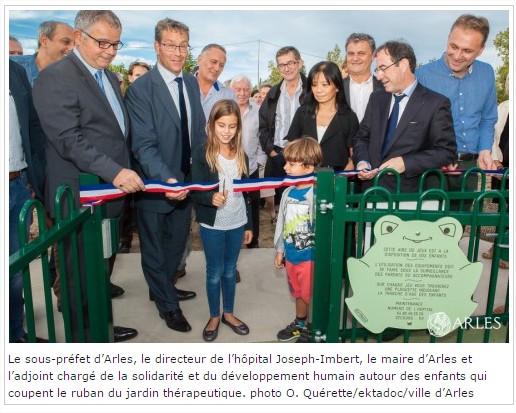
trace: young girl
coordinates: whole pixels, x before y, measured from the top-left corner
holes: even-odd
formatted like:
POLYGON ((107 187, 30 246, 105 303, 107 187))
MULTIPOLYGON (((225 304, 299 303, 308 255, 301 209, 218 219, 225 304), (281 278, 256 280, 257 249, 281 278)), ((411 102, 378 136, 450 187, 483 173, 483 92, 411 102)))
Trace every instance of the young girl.
POLYGON ((249 327, 233 315, 236 265, 242 243, 248 244, 252 238, 252 225, 249 198, 241 193, 233 193, 233 180, 248 177, 248 161, 242 146, 242 125, 239 106, 232 100, 221 100, 213 106, 207 125, 207 144, 200 147, 194 152, 192 160, 192 181, 197 182, 208 182, 219 181, 219 191, 192 192, 196 210, 196 218, 200 225, 200 232, 206 259, 206 287, 210 314, 210 318, 203 331, 203 339, 210 342, 216 339, 220 322, 228 326, 239 335, 249 335, 249 327), (222 289, 223 313, 220 315, 220 299, 222 289))

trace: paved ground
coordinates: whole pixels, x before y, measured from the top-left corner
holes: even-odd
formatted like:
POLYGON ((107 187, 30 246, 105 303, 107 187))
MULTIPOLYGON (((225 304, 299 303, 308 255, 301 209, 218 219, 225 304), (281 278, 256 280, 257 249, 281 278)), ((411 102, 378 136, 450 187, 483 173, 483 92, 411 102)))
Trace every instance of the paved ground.
MULTIPOLYGON (((126 290, 125 296, 113 300, 114 324, 137 328, 140 336, 126 343, 202 343, 202 330, 208 320, 209 314, 205 291, 205 264, 203 251, 193 251, 187 262, 187 275, 178 282, 178 288, 197 291, 197 298, 182 303, 183 312, 192 326, 192 331, 188 333, 178 333, 167 328, 164 321, 160 319, 154 303, 148 300, 148 290, 141 271, 140 253, 119 254, 112 280, 126 290)), ((270 248, 242 249, 238 265, 243 281, 237 285, 235 308, 235 314, 249 325, 251 332, 248 336, 238 336, 227 327, 221 324, 217 343, 261 342, 275 342, 277 332, 292 320, 294 313, 294 301, 289 295, 285 273, 275 269, 273 263, 274 250, 270 248)), ((481 259, 484 263, 483 275, 473 299, 479 303, 476 314, 484 314, 486 303, 491 261, 481 259)), ((495 306, 504 304, 509 270, 500 270, 495 306)), ((40 297, 42 285, 37 261, 33 270, 35 297, 40 297)), ((43 310, 41 306, 36 306, 38 325, 38 331, 45 331, 43 310)), ((480 251, 488 250, 490 244, 482 240, 480 251)), ((465 251, 468 238, 461 240, 461 246, 465 251)), ((63 341, 62 329, 58 330, 58 341, 63 341)), ((61 318, 56 310, 55 315, 58 325, 61 318)), ((428 337, 423 337, 421 341, 428 341, 428 337)))

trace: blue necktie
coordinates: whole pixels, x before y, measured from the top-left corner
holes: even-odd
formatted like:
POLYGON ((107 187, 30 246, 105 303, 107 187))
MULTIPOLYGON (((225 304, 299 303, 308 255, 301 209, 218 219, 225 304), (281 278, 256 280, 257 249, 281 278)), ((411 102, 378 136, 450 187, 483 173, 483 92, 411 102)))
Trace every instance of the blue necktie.
POLYGON ((103 70, 98 70, 95 74, 95 78, 98 84, 104 95, 106 95, 106 92, 103 84, 102 75, 103 70))
POLYGON ((191 151, 189 135, 188 124, 188 117, 184 95, 183 86, 183 80, 181 77, 177 77, 174 79, 178 84, 180 113, 181 121, 182 143, 182 150, 181 169, 186 178, 190 171, 190 165, 191 151))
POLYGON ((388 147, 395 133, 397 126, 399 114, 399 104, 402 99, 407 95, 402 94, 400 95, 393 95, 395 100, 390 116, 388 120, 387 129, 384 140, 382 148, 382 160, 386 153, 388 147))

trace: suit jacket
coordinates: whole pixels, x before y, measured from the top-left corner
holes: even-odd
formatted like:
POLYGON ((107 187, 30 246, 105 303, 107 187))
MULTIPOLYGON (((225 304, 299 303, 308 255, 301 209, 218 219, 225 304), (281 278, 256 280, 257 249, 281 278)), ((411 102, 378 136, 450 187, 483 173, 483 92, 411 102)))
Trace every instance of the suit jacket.
MULTIPOLYGON (((357 116, 351 109, 340 107, 328 126, 320 142, 323 155, 323 161, 322 166, 337 167, 345 167, 349 160, 349 149, 353 144, 353 138, 358 130, 359 125, 357 116)), ((305 104, 298 109, 295 114, 288 133, 287 138, 290 142, 305 135, 318 139, 316 120, 315 114, 312 108, 305 104)))
POLYGON ((9 63, 9 90, 14 100, 20 127, 20 132, 22 140, 22 145, 27 165, 26 171, 28 180, 37 196, 43 201, 44 195, 45 167, 45 158, 44 154, 45 138, 37 113, 33 104, 31 87, 24 69, 19 65, 10 60, 9 63))
MULTIPOLYGON (((354 158, 356 166, 361 161, 366 161, 370 163, 372 168, 377 168, 385 161, 399 156, 403 157, 406 170, 401 175, 401 192, 414 192, 418 190, 419 176, 426 170, 445 166, 451 163, 456 157, 456 143, 449 99, 425 87, 418 83, 412 94, 398 123, 395 135, 386 150, 385 157, 381 155, 390 110, 391 94, 385 91, 377 91, 372 93, 363 119, 358 132, 354 139, 354 158)), ((395 190, 395 176, 384 176, 379 184, 391 190, 395 190)), ((372 185, 372 181, 363 181, 364 189, 372 185)))
MULTIPOLYGON (((351 109, 350 98, 350 78, 349 76, 344 79, 343 80, 344 91, 346 99, 347 104, 351 109)), ((382 83, 374 76, 372 77, 373 85, 373 92, 377 91, 378 90, 384 90, 384 87, 382 83)))
MULTIPOLYGON (((131 146, 134 159, 134 168, 143 179, 151 179, 163 181, 173 178, 182 183, 185 178, 181 170, 181 156, 182 152, 181 125, 179 110, 175 105, 168 88, 156 65, 147 75, 141 77, 128 88, 125 99, 131 120, 131 146)), ((187 73, 183 73, 184 87, 186 88, 191 109, 190 118, 191 128, 190 132, 191 148, 193 154, 196 147, 205 142, 206 138, 205 126, 206 122, 200 99, 200 93, 197 81, 193 76, 187 73)), ((137 207, 156 213, 168 213, 175 207, 176 201, 168 200, 163 194, 155 193, 137 193, 135 197, 137 207)))
MULTIPOLYGON (((127 133, 129 129, 128 117, 123 101, 118 81, 113 73, 105 71, 107 77, 122 108, 125 122, 125 135, 121 129, 116 117, 106 97, 92 75, 76 54, 71 52, 68 56, 44 69, 36 80, 33 92, 34 102, 47 138, 46 150, 47 164, 46 204, 52 217, 54 214, 54 199, 58 186, 64 183, 70 185, 75 195, 75 205, 79 208, 79 173, 89 173, 97 175, 110 184, 121 170, 130 166, 129 149, 127 145, 127 133)), ((122 212, 124 198, 107 203, 107 217, 116 217, 122 212)))
MULTIPOLYGON (((284 81, 283 79, 281 82, 270 89, 266 97, 260 106, 259 113, 259 138, 262 149, 268 156, 274 147, 274 140, 275 134, 277 105, 281 94, 281 86, 284 81)), ((302 85, 302 91, 299 100, 301 105, 303 104, 305 95, 306 94, 307 80, 306 76, 302 73, 300 73, 302 85)))

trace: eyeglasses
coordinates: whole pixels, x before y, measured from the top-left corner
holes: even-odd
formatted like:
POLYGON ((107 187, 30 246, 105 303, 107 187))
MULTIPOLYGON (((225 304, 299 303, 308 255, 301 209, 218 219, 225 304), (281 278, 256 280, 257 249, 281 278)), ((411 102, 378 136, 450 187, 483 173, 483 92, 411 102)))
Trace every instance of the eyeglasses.
POLYGON ((288 61, 287 63, 283 64, 277 64, 277 68, 281 71, 286 69, 287 68, 291 69, 295 65, 299 62, 297 61, 288 61))
POLYGON ((388 69, 394 65, 395 65, 401 61, 403 59, 399 59, 390 65, 385 67, 378 67, 374 69, 374 73, 377 74, 380 72, 384 72, 388 69))
POLYGON ((170 44, 160 43, 161 47, 162 45, 164 49, 169 52, 174 52, 177 50, 181 51, 179 52, 182 53, 186 53, 190 50, 190 46, 188 45, 178 45, 170 44))
POLYGON ((113 43, 106 41, 99 40, 93 37, 89 34, 81 30, 80 31, 87 36, 98 43, 98 47, 102 49, 108 49, 111 47, 116 51, 121 49, 122 48, 124 44, 120 41, 113 43))

